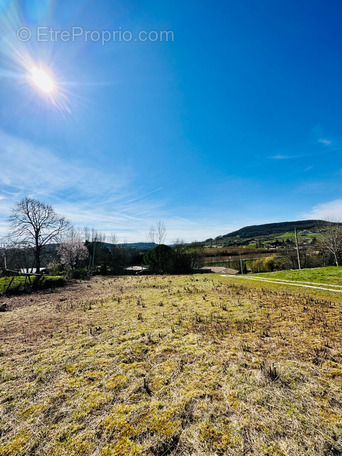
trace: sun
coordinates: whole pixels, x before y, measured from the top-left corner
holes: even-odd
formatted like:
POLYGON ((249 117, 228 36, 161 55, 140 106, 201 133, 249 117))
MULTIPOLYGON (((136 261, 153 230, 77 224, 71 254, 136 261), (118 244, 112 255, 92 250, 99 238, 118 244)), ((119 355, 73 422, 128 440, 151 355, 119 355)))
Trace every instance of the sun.
MULTIPOLYGON (((34 63, 31 59, 25 65, 25 70, 24 77, 26 82, 31 88, 35 89, 29 98, 33 99, 40 95, 39 98, 44 100, 43 104, 46 107, 50 105, 56 107, 59 111, 71 114, 70 102, 69 97, 69 92, 65 86, 67 84, 58 78, 56 79, 54 72, 51 69, 51 65, 45 64, 34 63)), ((59 71, 56 75, 60 76, 59 71)), ((39 101, 38 106, 42 105, 39 101)))
POLYGON ((55 83, 51 76, 44 70, 41 69, 37 67, 33 67, 32 69, 31 67, 29 78, 32 84, 33 84, 41 91, 46 94, 51 94, 55 89, 56 88, 55 83))

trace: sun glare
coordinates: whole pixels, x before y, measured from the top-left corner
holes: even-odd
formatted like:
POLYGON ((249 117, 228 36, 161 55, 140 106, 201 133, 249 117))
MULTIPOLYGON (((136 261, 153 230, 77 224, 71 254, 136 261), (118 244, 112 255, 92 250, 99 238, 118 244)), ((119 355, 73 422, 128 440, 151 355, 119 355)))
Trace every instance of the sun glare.
POLYGON ((55 84, 53 80, 49 74, 45 71, 39 68, 35 67, 33 67, 30 71, 30 79, 33 84, 44 93, 49 94, 55 89, 55 84))

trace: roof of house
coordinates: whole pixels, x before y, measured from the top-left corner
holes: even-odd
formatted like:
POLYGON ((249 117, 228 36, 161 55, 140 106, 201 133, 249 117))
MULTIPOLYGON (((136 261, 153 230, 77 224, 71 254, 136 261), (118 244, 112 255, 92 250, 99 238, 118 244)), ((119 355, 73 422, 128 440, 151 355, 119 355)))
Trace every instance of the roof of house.
POLYGON ((201 269, 201 270, 219 274, 224 274, 235 275, 239 273, 239 271, 234 269, 222 267, 210 266, 209 265, 202 268, 201 269))

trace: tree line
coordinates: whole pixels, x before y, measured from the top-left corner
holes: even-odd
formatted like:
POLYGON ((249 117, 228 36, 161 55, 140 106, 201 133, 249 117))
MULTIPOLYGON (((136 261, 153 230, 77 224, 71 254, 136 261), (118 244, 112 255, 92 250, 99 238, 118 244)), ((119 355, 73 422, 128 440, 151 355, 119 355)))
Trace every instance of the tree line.
MULTIPOLYGON (((45 266, 49 266, 50 272, 57 274, 62 273, 75 278, 80 278, 95 274, 123 274, 129 266, 146 266, 150 272, 159 274, 168 273, 173 274, 190 272, 203 266, 204 252, 202 245, 195 243, 188 245, 181 241, 175 241, 172 247, 165 245, 166 229, 163 221, 151 226, 147 236, 155 248, 146 252, 136 251, 123 244, 119 244, 114 234, 107 240, 105 235, 93 229, 86 228, 82 231, 75 230, 68 220, 56 213, 52 206, 26 196, 13 207, 9 220, 10 230, 1 251, 2 268, 10 273, 14 270, 34 268, 35 273, 40 274, 43 260, 45 266)), ((318 234, 309 247, 300 241, 296 248, 293 241, 287 239, 281 257, 271 257, 255 261, 250 264, 252 272, 267 270, 297 268, 299 259, 302 267, 309 267, 333 265, 339 266, 342 261, 342 224, 326 222, 317 227, 318 234)))
POLYGON ((93 229, 85 228, 81 231, 74 229, 69 221, 56 213, 52 206, 31 198, 25 197, 15 205, 9 218, 10 229, 9 234, 3 242, 2 255, 3 269, 10 273, 20 269, 33 270, 37 274, 41 273, 43 263, 53 275, 63 273, 74 278, 81 278, 95 274, 123 274, 130 265, 145 265, 151 273, 185 273, 201 266, 203 254, 201 246, 193 244, 189 246, 180 241, 176 241, 173 247, 165 246, 166 228, 162 221, 149 229, 149 238, 156 247, 147 252, 140 252, 119 243, 114 233, 107 241, 105 235, 93 229))

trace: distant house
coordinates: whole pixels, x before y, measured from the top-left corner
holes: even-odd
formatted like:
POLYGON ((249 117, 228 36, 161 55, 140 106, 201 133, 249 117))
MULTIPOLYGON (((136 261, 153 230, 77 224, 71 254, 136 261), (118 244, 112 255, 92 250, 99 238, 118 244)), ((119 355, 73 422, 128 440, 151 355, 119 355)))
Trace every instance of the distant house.
POLYGON ((239 271, 234 269, 224 267, 212 266, 212 267, 208 265, 201 268, 201 271, 206 272, 210 272, 219 274, 223 274, 234 275, 239 274, 239 271))
POLYGON ((131 266, 124 269, 126 272, 131 273, 140 274, 148 271, 149 270, 145 267, 139 266, 131 266))
POLYGON ((231 275, 236 275, 240 273, 240 271, 230 268, 224 268, 224 272, 222 273, 226 274, 231 275))

